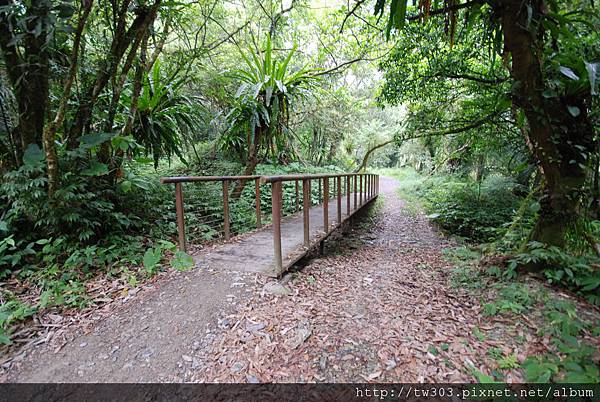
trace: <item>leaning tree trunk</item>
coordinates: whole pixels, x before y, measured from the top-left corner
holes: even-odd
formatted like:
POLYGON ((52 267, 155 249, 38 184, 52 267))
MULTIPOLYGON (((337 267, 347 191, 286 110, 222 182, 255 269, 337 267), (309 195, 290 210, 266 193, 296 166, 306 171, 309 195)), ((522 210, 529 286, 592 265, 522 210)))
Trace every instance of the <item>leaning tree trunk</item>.
POLYGON ((392 139, 376 145, 369 149, 364 156, 361 164, 355 171, 355 172, 359 172, 366 168, 367 164, 368 164, 368 160, 371 154, 378 149, 388 145, 394 142, 394 139, 392 139))
POLYGON ((541 20, 545 5, 543 0, 535 0, 527 4, 521 0, 503 0, 501 4, 501 21, 504 34, 505 50, 512 58, 511 74, 514 81, 513 90, 513 103, 524 112, 528 122, 527 143, 536 159, 544 180, 544 191, 539 218, 532 232, 530 239, 552 245, 564 247, 568 226, 578 218, 582 192, 586 176, 585 165, 590 154, 594 150, 593 131, 587 113, 584 97, 562 98, 558 97, 547 99, 542 96, 544 89, 541 60, 543 56, 543 42, 541 20), (580 112, 575 118, 570 114, 567 105, 577 107, 580 112), (528 23, 528 6, 531 19, 528 23))
MULTIPOLYGON (((249 176, 254 174, 255 169, 259 162, 259 142, 261 138, 261 131, 260 127, 256 127, 254 134, 253 143, 249 145, 248 154, 243 174, 245 176, 249 176)), ((243 190, 246 184, 247 180, 239 180, 235 185, 232 191, 231 198, 234 200, 238 200, 241 196, 243 190)))

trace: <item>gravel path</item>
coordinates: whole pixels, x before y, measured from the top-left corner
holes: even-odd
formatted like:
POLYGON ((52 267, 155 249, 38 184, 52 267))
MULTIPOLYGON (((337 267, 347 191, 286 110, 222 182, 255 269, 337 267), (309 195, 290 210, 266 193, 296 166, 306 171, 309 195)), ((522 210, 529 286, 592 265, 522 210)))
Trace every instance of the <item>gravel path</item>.
POLYGON ((9 373, 8 381, 25 382, 177 382, 189 380, 184 376, 188 369, 199 366, 198 360, 192 357, 196 350, 205 348, 214 338, 214 333, 223 315, 234 310, 236 304, 264 280, 255 274, 220 271, 205 268, 175 275, 149 290, 142 291, 125 305, 89 328, 77 328, 65 345, 58 339, 32 351, 21 361, 16 363, 9 373))

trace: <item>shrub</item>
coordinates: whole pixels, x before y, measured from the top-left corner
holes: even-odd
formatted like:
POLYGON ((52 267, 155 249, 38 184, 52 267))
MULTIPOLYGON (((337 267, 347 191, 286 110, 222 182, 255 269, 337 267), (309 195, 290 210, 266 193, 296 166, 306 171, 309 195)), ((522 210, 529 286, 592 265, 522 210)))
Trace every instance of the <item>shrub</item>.
POLYGON ((513 193, 514 183, 498 177, 493 177, 479 184, 467 179, 458 179, 451 177, 440 177, 418 185, 417 190, 423 199, 426 210, 430 213, 429 217, 434 220, 445 232, 463 237, 472 242, 489 242, 495 240, 502 231, 503 224, 510 221, 521 199, 513 193))
POLYGON ((575 256, 555 246, 549 246, 536 242, 530 242, 528 245, 528 251, 523 253, 517 254, 509 263, 509 272, 514 271, 519 265, 536 264, 541 263, 548 268, 543 271, 548 283, 561 285, 583 296, 590 302, 600 306, 600 297, 597 290, 600 289, 600 272, 594 268, 600 264, 600 259, 596 257, 587 255, 575 256))

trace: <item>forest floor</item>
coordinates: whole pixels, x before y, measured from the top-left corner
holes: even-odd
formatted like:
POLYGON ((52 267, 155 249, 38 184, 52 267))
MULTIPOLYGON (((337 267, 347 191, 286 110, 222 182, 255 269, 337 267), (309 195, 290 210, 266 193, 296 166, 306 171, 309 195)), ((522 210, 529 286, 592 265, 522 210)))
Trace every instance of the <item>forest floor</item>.
MULTIPOLYGON (((522 373, 517 367, 527 356, 548 351, 548 338, 537 334, 536 316, 484 316, 482 300, 452 280, 453 267, 442 250, 456 245, 434 230, 422 212, 405 204, 396 194, 397 182, 388 178, 381 178, 381 198, 345 232, 328 239, 325 255, 305 261, 306 265, 277 282, 255 274, 199 269, 169 277, 142 291, 132 300, 89 324, 35 348, 13 365, 3 380, 45 382, 147 382, 151 381, 236 382, 471 382, 498 369, 498 359, 489 350, 499 350, 502 356, 515 356, 517 363, 503 372, 505 381, 522 381, 522 373)), ((537 281, 525 280, 527 286, 541 286, 537 281)), ((556 297, 567 298, 572 296, 556 291, 556 297)), ((598 314, 592 309, 585 314, 598 314)))

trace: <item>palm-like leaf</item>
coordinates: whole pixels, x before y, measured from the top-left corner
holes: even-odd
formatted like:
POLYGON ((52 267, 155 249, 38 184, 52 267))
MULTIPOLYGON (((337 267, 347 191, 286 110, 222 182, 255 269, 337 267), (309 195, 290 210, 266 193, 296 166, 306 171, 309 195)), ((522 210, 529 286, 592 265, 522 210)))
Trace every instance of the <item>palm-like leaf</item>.
POLYGON ((144 146, 147 153, 151 153, 157 166, 160 157, 165 156, 169 157, 176 155, 183 159, 182 146, 187 134, 191 133, 199 128, 202 118, 196 102, 180 93, 186 79, 180 79, 170 83, 166 83, 161 70, 161 65, 158 60, 150 73, 145 75, 142 90, 138 99, 137 112, 132 133, 137 142, 144 146))
MULTIPOLYGON (((236 95, 237 101, 229 115, 230 120, 229 131, 222 137, 222 146, 227 147, 238 147, 248 139, 253 137, 257 129, 261 130, 260 142, 259 146, 276 151, 285 148, 289 107, 294 98, 301 94, 301 89, 310 87, 316 80, 312 70, 304 68, 294 72, 290 72, 290 65, 296 50, 296 44, 283 58, 279 58, 274 55, 271 38, 267 36, 264 52, 258 52, 251 48, 246 52, 238 49, 246 67, 234 71, 232 75, 241 82, 236 95), (252 135, 246 135, 250 131, 252 135)), ((250 143, 244 145, 249 148, 250 143)))

